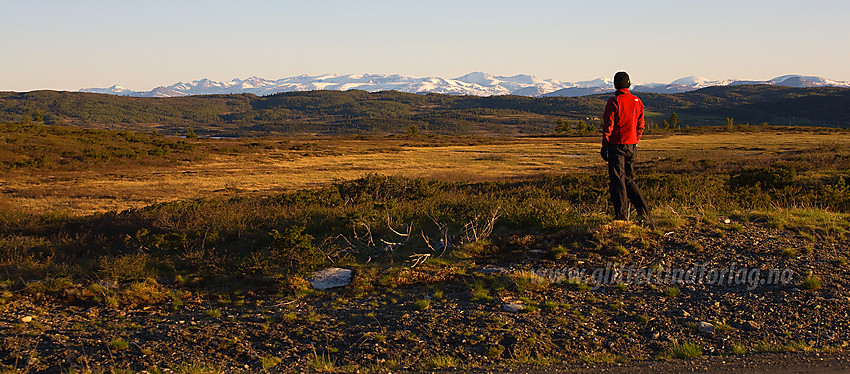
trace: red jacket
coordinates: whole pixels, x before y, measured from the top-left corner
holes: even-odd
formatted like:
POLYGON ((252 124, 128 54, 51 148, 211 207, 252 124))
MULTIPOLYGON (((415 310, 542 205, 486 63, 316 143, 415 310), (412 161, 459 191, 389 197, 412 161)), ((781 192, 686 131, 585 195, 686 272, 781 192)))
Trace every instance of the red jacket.
POLYGON ((645 127, 644 114, 644 106, 641 100, 630 92, 628 88, 616 90, 615 96, 608 100, 603 116, 604 123, 602 144, 637 144, 642 136, 645 127))

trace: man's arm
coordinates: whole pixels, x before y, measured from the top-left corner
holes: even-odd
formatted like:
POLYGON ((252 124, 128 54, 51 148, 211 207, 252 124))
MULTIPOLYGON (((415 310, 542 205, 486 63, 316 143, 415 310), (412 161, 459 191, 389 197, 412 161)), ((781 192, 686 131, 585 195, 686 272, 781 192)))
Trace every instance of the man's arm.
POLYGON ((603 146, 608 144, 613 130, 613 126, 616 119, 615 118, 617 112, 615 102, 613 98, 608 100, 603 114, 602 143, 603 146))
POLYGON ((644 132, 645 128, 644 107, 642 102, 641 100, 639 107, 639 114, 637 119, 636 128, 636 137, 639 142, 641 138, 641 137, 644 132))

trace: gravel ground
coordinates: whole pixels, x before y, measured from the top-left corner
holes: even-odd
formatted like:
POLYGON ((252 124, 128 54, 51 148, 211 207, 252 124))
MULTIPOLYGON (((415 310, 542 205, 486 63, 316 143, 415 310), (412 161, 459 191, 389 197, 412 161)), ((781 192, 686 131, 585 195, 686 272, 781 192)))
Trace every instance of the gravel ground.
POLYGON ((850 372, 850 353, 844 352, 797 352, 793 353, 750 354, 743 356, 713 356, 699 359, 667 361, 651 360, 636 360, 625 363, 603 364, 593 364, 553 365, 545 367, 518 367, 500 371, 492 370, 473 370, 472 373, 573 373, 577 374, 610 373, 636 374, 641 373, 737 373, 766 374, 785 374, 810 373, 814 374, 843 373, 850 372))
POLYGON ((722 221, 712 224, 689 222, 679 229, 659 233, 637 226, 612 224, 582 238, 563 233, 514 239, 510 244, 512 251, 488 264, 478 263, 463 271, 451 266, 428 265, 399 272, 379 272, 375 277, 392 276, 395 287, 375 286, 376 280, 357 272, 352 285, 295 297, 279 297, 261 292, 230 293, 184 292, 178 301, 114 306, 55 293, 43 295, 6 290, 0 316, 0 366, 32 374, 77 371, 274 372, 334 370, 342 372, 470 371, 479 372, 757 372, 840 372, 849 370, 846 350, 850 342, 850 278, 848 272, 849 242, 769 227, 766 223, 722 221), (673 269, 697 269, 719 269, 702 271, 701 282, 677 282, 673 269), (649 282, 626 278, 630 270, 660 272, 662 279, 649 282), (588 271, 582 279, 562 279, 572 269, 588 271), (811 274, 820 279, 820 286, 801 284, 811 274), (621 278, 612 279, 616 268, 621 278))

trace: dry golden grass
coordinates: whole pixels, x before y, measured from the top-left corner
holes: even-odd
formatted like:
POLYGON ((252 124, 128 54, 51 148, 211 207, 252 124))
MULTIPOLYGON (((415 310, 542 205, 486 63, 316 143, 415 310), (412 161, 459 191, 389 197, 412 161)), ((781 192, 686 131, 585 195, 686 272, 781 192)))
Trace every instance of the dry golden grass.
MULTIPOLYGON (((522 138, 497 140, 481 144, 466 143, 437 145, 409 145, 398 139, 309 139, 311 150, 293 150, 290 142, 271 139, 258 140, 265 146, 214 154, 197 161, 181 161, 176 164, 161 167, 112 165, 96 170, 60 171, 25 169, 9 172, 0 182, 0 205, 34 213, 57 212, 80 214, 127 209, 164 201, 247 194, 261 194, 321 186, 335 181, 359 178, 368 173, 458 181, 504 180, 550 174, 560 174, 586 170, 604 170, 598 154, 598 140, 596 136, 584 138, 522 138)), ((639 146, 641 160, 676 157, 692 160, 749 157, 770 158, 781 152, 845 145, 850 141, 850 133, 788 133, 764 132, 755 134, 733 133, 647 137, 639 146)), ((201 140, 213 147, 241 147, 258 139, 240 140, 201 140)))

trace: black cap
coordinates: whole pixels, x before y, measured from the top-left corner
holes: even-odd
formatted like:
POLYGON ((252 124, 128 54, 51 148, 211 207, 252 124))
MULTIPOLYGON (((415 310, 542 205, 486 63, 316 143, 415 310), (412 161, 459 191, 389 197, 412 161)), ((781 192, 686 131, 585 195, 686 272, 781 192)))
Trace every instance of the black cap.
POLYGON ((616 89, 629 88, 630 86, 630 79, 629 75, 625 72, 621 71, 622 72, 617 72, 614 77, 614 85, 616 89))

